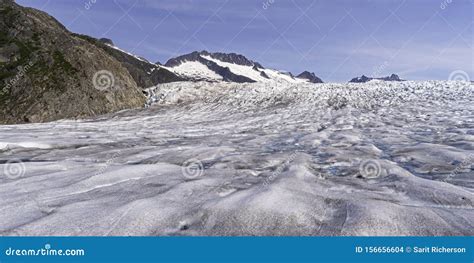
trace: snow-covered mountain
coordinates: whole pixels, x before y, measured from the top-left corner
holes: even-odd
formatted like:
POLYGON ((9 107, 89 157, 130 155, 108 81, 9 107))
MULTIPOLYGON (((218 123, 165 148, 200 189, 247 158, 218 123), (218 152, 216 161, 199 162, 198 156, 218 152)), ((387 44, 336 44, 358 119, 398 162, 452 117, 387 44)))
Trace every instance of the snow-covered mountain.
POLYGON ((357 77, 350 80, 349 82, 352 83, 364 83, 373 80, 392 81, 405 81, 401 79, 400 79, 398 75, 394 74, 390 75, 392 76, 380 77, 368 77, 364 75, 360 76, 362 77, 357 77))
POLYGON ((311 83, 322 83, 322 80, 312 73, 306 71, 295 77, 292 73, 266 68, 259 63, 248 59, 243 55, 232 53, 212 53, 205 51, 198 52, 196 51, 191 53, 170 59, 163 67, 188 80, 197 81, 201 81, 220 82, 218 81, 243 83, 258 82, 311 83))
POLYGON ((314 83, 323 83, 323 81, 313 73, 311 72, 305 71, 303 72, 296 77, 300 79, 305 79, 309 81, 307 82, 314 83))

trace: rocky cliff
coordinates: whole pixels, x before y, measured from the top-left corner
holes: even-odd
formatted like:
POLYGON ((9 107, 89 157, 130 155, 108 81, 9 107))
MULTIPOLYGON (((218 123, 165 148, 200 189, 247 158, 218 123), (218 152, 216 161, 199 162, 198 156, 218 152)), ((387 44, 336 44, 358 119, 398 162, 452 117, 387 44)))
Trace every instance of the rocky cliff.
POLYGON ((112 40, 103 38, 101 39, 96 39, 92 37, 84 35, 74 34, 77 36, 88 41, 89 42, 102 49, 121 63, 129 72, 139 87, 145 89, 158 84, 180 81, 184 81, 184 79, 164 68, 159 65, 159 63, 152 63, 143 58, 137 57, 118 48, 113 44, 112 40))
POLYGON ((104 50, 70 32, 56 20, 52 17, 45 13, 31 8, 25 8, 18 5, 11 0, 0 0, 0 123, 44 122, 64 118, 77 118, 97 115, 129 108, 141 107, 144 103, 145 98, 134 79, 126 68, 116 59, 104 50))

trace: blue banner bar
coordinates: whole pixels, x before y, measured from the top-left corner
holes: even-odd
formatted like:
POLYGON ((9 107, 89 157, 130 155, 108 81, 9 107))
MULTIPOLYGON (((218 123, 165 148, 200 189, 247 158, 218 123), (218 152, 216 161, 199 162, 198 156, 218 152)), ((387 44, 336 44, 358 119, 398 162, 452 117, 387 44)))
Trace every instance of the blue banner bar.
POLYGON ((470 263, 474 262, 473 250, 474 244, 474 237, 0 237, 0 243, 1 255, 0 262, 4 263, 11 262, 293 262, 434 262, 463 262, 470 263))

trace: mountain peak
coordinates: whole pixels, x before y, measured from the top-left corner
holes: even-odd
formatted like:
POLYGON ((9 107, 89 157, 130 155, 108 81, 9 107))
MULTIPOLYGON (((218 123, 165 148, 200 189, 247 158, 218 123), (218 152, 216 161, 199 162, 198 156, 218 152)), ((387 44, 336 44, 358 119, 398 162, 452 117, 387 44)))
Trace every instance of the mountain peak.
POLYGON ((213 57, 211 58, 217 59, 224 62, 247 66, 254 66, 255 63, 244 56, 240 54, 234 53, 225 53, 217 52, 215 53, 210 53, 209 56, 213 57))
POLYGON ((316 76, 314 72, 305 71, 301 73, 297 76, 297 78, 304 79, 308 80, 310 83, 323 83, 323 82, 320 78, 316 76))
POLYGON ((398 75, 396 74, 391 74, 390 76, 382 77, 368 77, 364 75, 360 76, 362 77, 357 77, 350 80, 349 82, 352 83, 364 83, 376 79, 374 80, 391 81, 405 81, 401 79, 400 79, 398 75))
POLYGON ((392 81, 402 81, 397 74, 393 74, 388 78, 392 81))
POLYGON ((210 57, 217 60, 238 65, 251 66, 255 65, 259 68, 263 68, 260 64, 252 61, 240 54, 234 53, 230 53, 214 52, 212 53, 205 50, 200 51, 195 51, 184 55, 169 59, 165 64, 165 66, 172 67, 177 66, 181 64, 186 61, 197 61, 201 60, 202 56, 210 57))
POLYGON ((188 80, 195 81, 209 81, 214 82, 218 81, 235 82, 241 83, 244 82, 270 82, 309 83, 322 83, 322 80, 313 73, 306 71, 296 77, 290 72, 266 68, 259 63, 251 60, 243 55, 235 53, 209 52, 204 50, 202 51, 196 51, 177 57, 171 59, 166 62, 165 67, 188 80))

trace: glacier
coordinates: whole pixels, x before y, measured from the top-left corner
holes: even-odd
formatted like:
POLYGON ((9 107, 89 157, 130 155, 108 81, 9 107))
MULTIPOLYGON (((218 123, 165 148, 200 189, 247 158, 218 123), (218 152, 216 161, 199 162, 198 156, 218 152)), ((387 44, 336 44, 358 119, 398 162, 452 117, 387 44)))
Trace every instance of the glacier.
POLYGON ((48 123, 0 126, 0 231, 2 235, 17 236, 34 235, 95 236, 216 235, 220 236, 247 235, 333 236, 404 235, 430 236, 474 234, 474 88, 471 82, 425 81, 387 82, 374 80, 363 84, 256 83, 182 82, 164 84, 148 89, 150 108, 123 111, 90 119, 57 121, 48 123))

